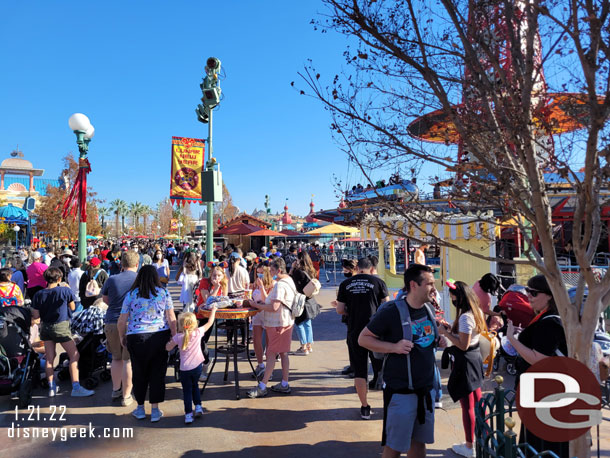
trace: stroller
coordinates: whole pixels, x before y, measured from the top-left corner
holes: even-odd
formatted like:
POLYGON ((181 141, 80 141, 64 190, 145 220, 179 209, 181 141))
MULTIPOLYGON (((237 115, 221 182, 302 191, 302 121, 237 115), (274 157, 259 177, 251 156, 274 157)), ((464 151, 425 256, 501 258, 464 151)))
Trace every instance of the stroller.
MULTIPOLYGON (((105 312, 101 307, 94 305, 73 315, 71 327, 80 356, 78 364, 79 376, 84 387, 88 389, 93 389, 99 384, 99 380, 106 381, 111 380, 111 374, 108 368, 111 357, 105 346, 105 336, 103 332, 103 324, 105 312), (96 375, 99 371, 99 379, 96 375)), ((64 381, 70 379, 68 355, 63 352, 60 356, 57 376, 59 380, 64 381)))
POLYGON ((516 328, 524 328, 528 325, 535 315, 529 303, 525 287, 520 285, 511 285, 501 299, 498 305, 494 310, 496 312, 501 312, 503 323, 497 334, 498 341, 498 353, 494 361, 494 370, 499 370, 501 359, 504 359, 506 366, 506 371, 511 375, 516 375, 516 367, 515 365, 518 355, 506 336, 506 329, 508 320, 512 321, 516 328))
POLYGON ((29 339, 31 320, 31 311, 27 308, 16 306, 0 308, 0 395, 10 395, 18 397, 18 404, 21 409, 30 405, 33 387, 38 384, 40 371, 40 359, 30 344, 29 339))

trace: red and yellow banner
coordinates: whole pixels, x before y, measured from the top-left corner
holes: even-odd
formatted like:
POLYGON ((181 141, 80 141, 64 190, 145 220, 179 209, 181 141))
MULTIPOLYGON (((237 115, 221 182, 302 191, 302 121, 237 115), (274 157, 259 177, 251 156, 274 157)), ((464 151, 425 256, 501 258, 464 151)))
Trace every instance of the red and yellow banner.
POLYGON ((170 230, 175 231, 178 229, 178 220, 176 219, 171 219, 170 222, 170 230))
POLYGON ((202 197, 201 174, 204 168, 205 158, 204 160, 205 144, 203 139, 198 139, 179 137, 172 137, 172 161, 171 170, 170 199, 172 204, 176 202, 179 205, 183 205, 187 202, 202 202, 202 197))

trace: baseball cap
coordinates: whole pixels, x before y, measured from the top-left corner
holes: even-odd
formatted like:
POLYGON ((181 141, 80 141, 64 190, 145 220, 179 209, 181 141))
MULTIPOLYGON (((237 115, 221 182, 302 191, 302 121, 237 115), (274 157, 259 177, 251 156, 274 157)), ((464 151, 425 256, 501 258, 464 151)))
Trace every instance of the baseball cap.
POLYGON ((42 255, 41 254, 40 252, 36 251, 32 254, 33 259, 40 259, 42 255))
POLYGON ((101 260, 97 257, 93 257, 90 261, 90 265, 94 267, 96 267, 100 265, 101 264, 101 260))

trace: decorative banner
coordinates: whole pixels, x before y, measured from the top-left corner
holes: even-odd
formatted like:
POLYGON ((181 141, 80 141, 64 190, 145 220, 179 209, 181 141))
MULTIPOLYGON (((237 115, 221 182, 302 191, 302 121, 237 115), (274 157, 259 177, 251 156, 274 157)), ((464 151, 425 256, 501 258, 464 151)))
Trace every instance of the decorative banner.
POLYGON ((178 220, 176 219, 171 219, 170 222, 170 230, 174 231, 178 229, 178 220))
POLYGON ((91 167, 87 158, 80 158, 78 174, 73 187, 70 193, 64 202, 62 213, 62 218, 65 219, 70 215, 75 220, 79 210, 81 214, 81 222, 87 222, 86 204, 87 184, 87 174, 91 172, 91 167))
POLYGON ((204 168, 204 158, 205 144, 204 140, 180 137, 172 137, 172 159, 170 189, 170 199, 173 204, 183 205, 188 202, 202 202, 202 197, 201 174, 204 168))

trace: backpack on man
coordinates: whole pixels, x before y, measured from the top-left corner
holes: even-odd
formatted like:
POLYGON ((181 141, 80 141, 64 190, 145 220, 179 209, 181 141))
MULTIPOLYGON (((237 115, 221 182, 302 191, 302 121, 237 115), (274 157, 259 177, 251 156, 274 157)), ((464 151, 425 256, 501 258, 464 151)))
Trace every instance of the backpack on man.
MULTIPOLYGON (((395 300, 386 302, 379 307, 376 313, 383 309, 395 304, 399 312, 403 333, 403 339, 410 341, 412 341, 413 337, 412 323, 408 307, 404 294, 398 296, 395 300)), ((428 317, 432 324, 434 335, 434 342, 437 342, 439 334, 435 319, 435 313, 431 308, 429 304, 425 302, 424 308, 428 317)), ((378 359, 382 359, 383 363, 379 378, 383 380, 383 373, 389 353, 373 352, 373 356, 378 359)), ((414 390, 412 378, 410 353, 406 355, 407 362, 408 382, 408 388, 414 390)))

